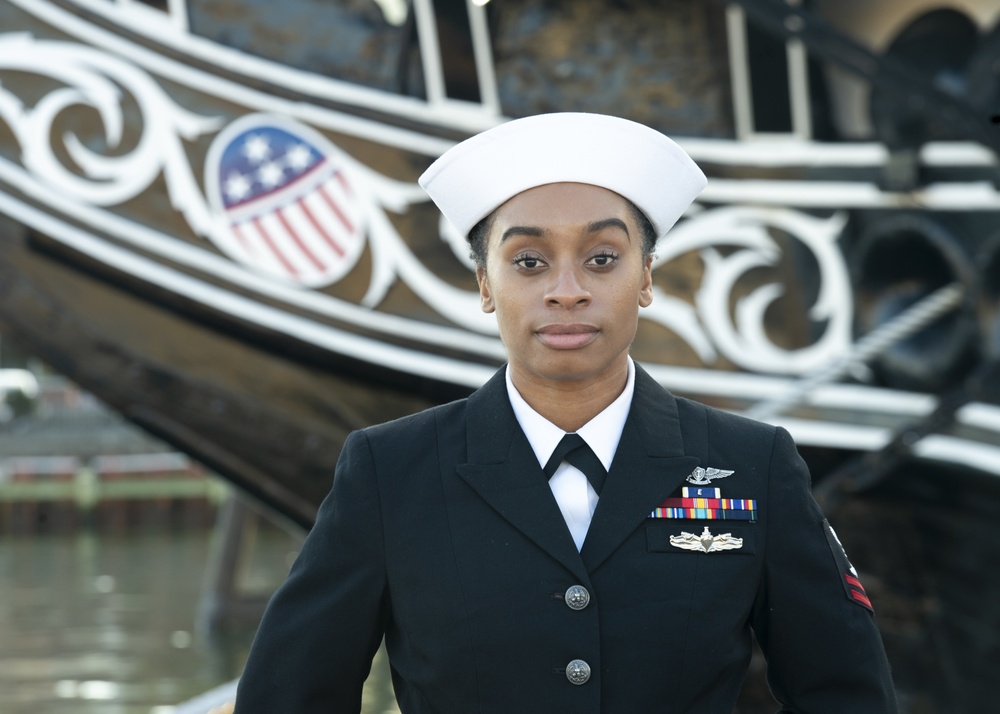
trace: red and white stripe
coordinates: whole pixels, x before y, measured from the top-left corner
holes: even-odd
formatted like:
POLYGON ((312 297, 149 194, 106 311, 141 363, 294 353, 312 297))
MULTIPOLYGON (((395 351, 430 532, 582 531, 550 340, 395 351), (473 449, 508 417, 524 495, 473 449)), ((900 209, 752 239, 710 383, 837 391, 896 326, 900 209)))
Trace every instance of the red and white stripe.
POLYGON ((309 286, 332 284, 348 273, 354 266, 364 247, 362 225, 363 217, 350 185, 341 171, 310 176, 314 185, 310 188, 299 181, 251 204, 246 204, 230 214, 233 230, 244 252, 246 262, 265 272, 309 286))

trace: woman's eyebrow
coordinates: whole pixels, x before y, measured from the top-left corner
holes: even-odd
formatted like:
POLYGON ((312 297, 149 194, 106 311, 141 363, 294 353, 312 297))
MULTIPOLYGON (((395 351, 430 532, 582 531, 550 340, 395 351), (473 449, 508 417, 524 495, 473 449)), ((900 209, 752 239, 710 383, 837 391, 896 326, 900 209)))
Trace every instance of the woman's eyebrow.
MULTIPOLYGON (((610 227, 620 228, 630 240, 630 234, 628 228, 624 221, 618 218, 612 217, 588 223, 586 231, 590 233, 596 233, 610 227)), ((504 231, 501 237, 500 243, 515 235, 535 237, 542 237, 546 235, 547 231, 542 228, 530 226, 513 226, 504 231)))
POLYGON ((542 228, 526 226, 513 226, 504 231, 501 237, 501 243, 510 237, 517 235, 536 237, 541 237, 545 235, 546 231, 542 228))
POLYGON ((588 226, 588 232, 595 233, 603 230, 609 227, 616 227, 621 229, 626 235, 630 239, 629 231, 625 223, 621 219, 612 217, 592 222, 588 226))

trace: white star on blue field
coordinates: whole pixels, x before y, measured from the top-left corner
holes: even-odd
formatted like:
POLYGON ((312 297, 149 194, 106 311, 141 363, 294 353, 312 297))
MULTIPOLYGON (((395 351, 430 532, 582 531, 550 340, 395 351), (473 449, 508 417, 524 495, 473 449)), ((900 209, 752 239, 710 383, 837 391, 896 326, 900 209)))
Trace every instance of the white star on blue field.
POLYGON ((219 168, 220 186, 224 207, 228 209, 249 202, 284 186, 298 178, 324 158, 320 152, 297 136, 276 127, 259 126, 240 134, 223 151, 219 168))

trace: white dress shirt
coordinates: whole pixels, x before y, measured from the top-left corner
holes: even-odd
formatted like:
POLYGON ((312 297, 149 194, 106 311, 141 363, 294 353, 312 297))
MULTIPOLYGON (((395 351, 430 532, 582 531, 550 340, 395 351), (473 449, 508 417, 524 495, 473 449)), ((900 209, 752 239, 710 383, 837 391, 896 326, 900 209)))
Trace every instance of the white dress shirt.
MULTIPOLYGON (((582 472, 564 460, 548 482, 578 551, 582 547, 598 501, 598 495, 582 472)), ((629 356, 627 380, 624 390, 613 402, 576 432, 588 444, 607 470, 610 469, 630 408, 634 390, 634 364, 629 356)), ((506 374, 507 391, 516 418, 543 469, 566 432, 539 414, 527 404, 513 385, 508 367, 506 374)))

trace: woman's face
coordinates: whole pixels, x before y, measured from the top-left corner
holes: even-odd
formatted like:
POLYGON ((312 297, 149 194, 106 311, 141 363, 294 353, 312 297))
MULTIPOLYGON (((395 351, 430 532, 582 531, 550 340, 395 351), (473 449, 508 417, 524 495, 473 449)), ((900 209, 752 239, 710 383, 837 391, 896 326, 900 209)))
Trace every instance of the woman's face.
POLYGON ((532 381, 580 381, 580 387, 625 367, 628 349, 636 333, 639 307, 648 306, 652 301, 651 258, 644 258, 642 236, 626 200, 612 191, 588 184, 556 183, 536 187, 514 196, 496 210, 488 237, 486 268, 477 270, 483 311, 496 313, 500 332, 508 353, 512 379, 517 385, 532 381))

